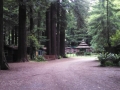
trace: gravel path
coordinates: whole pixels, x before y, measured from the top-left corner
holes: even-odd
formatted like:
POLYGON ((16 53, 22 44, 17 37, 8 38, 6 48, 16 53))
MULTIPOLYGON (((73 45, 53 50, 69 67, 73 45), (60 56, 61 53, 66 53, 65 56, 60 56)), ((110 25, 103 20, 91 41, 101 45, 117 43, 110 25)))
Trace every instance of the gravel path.
POLYGON ((99 62, 95 61, 95 58, 93 57, 75 57, 73 58, 69 58, 51 61, 41 62, 36 62, 18 63, 11 63, 9 64, 11 68, 10 70, 6 71, 0 71, 0 90, 120 90, 120 68, 110 67, 99 67, 99 62))

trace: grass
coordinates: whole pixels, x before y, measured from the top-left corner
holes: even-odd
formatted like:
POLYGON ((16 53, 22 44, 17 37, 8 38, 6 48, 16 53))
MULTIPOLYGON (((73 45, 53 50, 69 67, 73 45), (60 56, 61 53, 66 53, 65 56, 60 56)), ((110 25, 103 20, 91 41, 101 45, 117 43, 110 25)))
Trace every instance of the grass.
POLYGON ((98 54, 91 53, 91 55, 81 55, 77 56, 74 52, 74 54, 66 54, 66 56, 71 57, 77 57, 81 56, 88 57, 98 57, 98 54))
POLYGON ((78 56, 74 53, 75 54, 66 54, 66 56, 70 57, 74 57, 78 56))

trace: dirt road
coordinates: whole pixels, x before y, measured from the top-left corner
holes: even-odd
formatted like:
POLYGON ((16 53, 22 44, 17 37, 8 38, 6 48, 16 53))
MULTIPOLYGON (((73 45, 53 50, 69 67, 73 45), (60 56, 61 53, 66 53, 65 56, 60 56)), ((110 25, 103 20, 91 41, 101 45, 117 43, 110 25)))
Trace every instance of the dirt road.
POLYGON ((93 57, 73 57, 75 58, 70 58, 58 60, 42 62, 36 62, 18 63, 10 63, 11 70, 7 71, 0 71, 0 90, 120 90, 120 68, 106 67, 99 67, 99 62, 95 61, 95 58, 93 57))

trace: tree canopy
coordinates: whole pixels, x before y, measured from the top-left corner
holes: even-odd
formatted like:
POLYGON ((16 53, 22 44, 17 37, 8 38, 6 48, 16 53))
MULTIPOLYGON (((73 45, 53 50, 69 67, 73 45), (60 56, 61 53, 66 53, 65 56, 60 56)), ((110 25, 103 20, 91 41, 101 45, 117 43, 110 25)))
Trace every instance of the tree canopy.
POLYGON ((115 30, 119 30, 120 26, 119 28, 119 15, 117 14, 118 12, 118 5, 115 4, 115 2, 118 2, 115 0, 114 1, 113 3, 113 0, 99 0, 92 8, 92 10, 88 13, 90 14, 88 18, 88 26, 89 26, 88 30, 88 34, 92 36, 92 38, 91 42, 92 46, 94 49, 99 51, 104 49, 104 47, 109 47, 111 46, 111 42, 110 37, 117 31, 115 30))

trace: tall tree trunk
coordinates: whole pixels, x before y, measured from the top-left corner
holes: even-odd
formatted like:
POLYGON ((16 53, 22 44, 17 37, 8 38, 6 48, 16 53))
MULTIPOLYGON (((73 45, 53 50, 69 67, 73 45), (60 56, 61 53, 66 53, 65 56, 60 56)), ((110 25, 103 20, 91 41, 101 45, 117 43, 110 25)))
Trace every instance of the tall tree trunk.
MULTIPOLYGON (((34 25, 33 14, 33 6, 31 5, 29 6, 30 12, 30 33, 33 34, 34 25)), ((35 47, 33 45, 32 41, 30 39, 30 56, 31 60, 33 60, 35 56, 35 47)))
POLYGON ((9 40, 9 45, 11 45, 11 33, 10 26, 8 26, 9 28, 9 37, 8 42, 9 40))
POLYGON ((15 39, 14 41, 15 37, 14 35, 15 33, 15 27, 13 27, 12 31, 11 29, 12 41, 12 45, 14 45, 14 43, 15 39))
POLYGON ((40 41, 40 11, 38 11, 38 16, 37 25, 38 31, 37 29, 38 35, 38 41, 40 41))
POLYGON ((18 26, 15 26, 15 45, 19 44, 18 43, 18 26))
POLYGON ((30 32, 32 32, 34 27, 33 16, 33 6, 28 7, 30 8, 30 32))
POLYGON ((6 29, 5 31, 6 27, 4 30, 4 45, 6 45, 6 29))
POLYGON ((106 29, 107 33, 107 39, 108 47, 111 48, 110 37, 110 36, 109 23, 109 0, 107 0, 107 10, 106 8, 107 16, 106 14, 107 18, 107 29, 106 27, 107 31, 106 29))
POLYGON ((37 25, 38 31, 37 29, 38 34, 38 38, 39 44, 41 44, 40 40, 40 36, 42 36, 42 32, 40 28, 41 26, 41 22, 42 16, 41 18, 41 13, 42 12, 38 11, 38 18, 37 25))
POLYGON ((23 62, 28 61, 27 56, 27 48, 26 35, 26 2, 24 0, 20 0, 19 7, 19 33, 18 37, 19 35, 18 42, 18 61, 22 61, 23 62))
POLYGON ((5 56, 3 48, 4 48, 3 41, 4 37, 3 39, 3 0, 0 0, 0 70, 5 70, 9 69, 9 67, 5 59, 5 56))
POLYGON ((60 51, 60 0, 57 0, 57 54, 59 57, 60 51))
POLYGON ((46 33, 45 31, 47 38, 46 44, 47 50, 48 51, 46 51, 49 56, 51 53, 51 15, 50 11, 51 13, 50 9, 51 8, 49 8, 46 13, 46 33))
MULTIPOLYGON (((60 32, 60 55, 63 57, 65 57, 65 30, 67 25, 66 24, 66 10, 65 9, 61 7, 61 19, 60 32)), ((64 1, 65 0, 63 0, 63 1, 64 1)))
POLYGON ((51 42, 52 40, 51 49, 52 47, 51 54, 53 55, 57 55, 56 50, 56 6, 55 8, 56 4, 57 3, 52 3, 51 6, 51 42))

